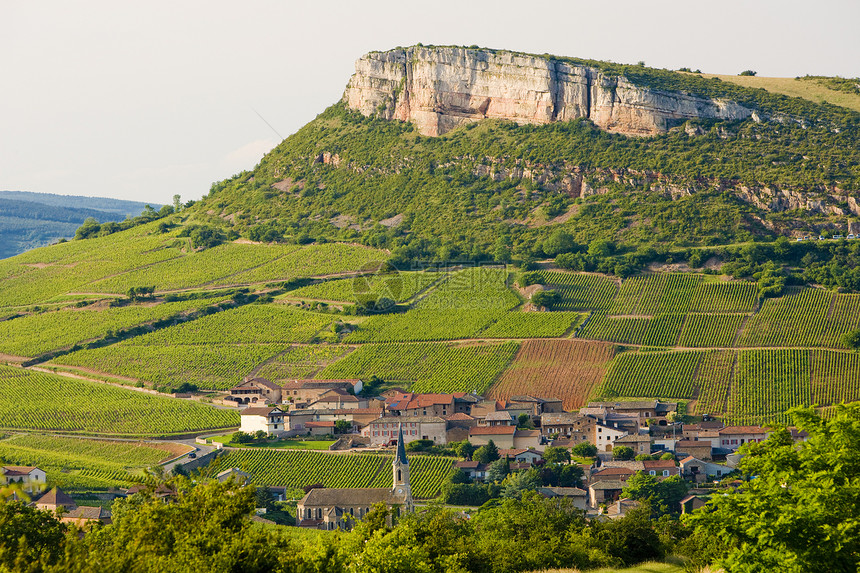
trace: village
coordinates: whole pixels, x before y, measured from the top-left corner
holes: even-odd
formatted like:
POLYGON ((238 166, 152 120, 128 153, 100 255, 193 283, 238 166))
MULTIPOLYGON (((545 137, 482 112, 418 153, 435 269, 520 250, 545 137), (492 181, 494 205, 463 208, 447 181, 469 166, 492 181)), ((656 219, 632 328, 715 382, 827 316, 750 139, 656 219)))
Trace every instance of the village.
MULTIPOLYGON (((224 405, 240 408, 241 426, 232 439, 281 440, 306 437, 331 438, 330 451, 394 451, 391 488, 329 488, 322 484, 302 484, 306 495, 296 503, 295 525, 307 528, 348 530, 380 502, 395 513, 415 510, 407 452, 430 452, 455 446, 463 459, 453 463, 451 481, 486 485, 499 477, 498 464, 505 466, 502 476, 559 463, 577 467, 573 484, 535 486, 534 491, 547 498, 564 498, 591 518, 619 518, 641 503, 624 495, 630 479, 640 474, 658 480, 682 480, 686 494, 679 502, 681 514, 703 507, 719 483, 734 471, 742 455, 738 451, 742 445, 764 441, 771 432, 760 426, 727 426, 711 416, 688 423, 678 411, 679 403, 656 400, 590 402, 576 410, 566 412, 560 399, 527 395, 495 400, 473 393, 414 393, 395 386, 370 397, 362 380, 293 380, 278 384, 259 377, 247 377, 223 398, 224 405), (491 457, 478 453, 492 451, 491 457)), ((81 526, 93 522, 110 523, 110 513, 106 508, 80 506, 57 486, 45 492, 46 472, 34 466, 3 466, 2 485, 15 485, 32 498, 34 507, 58 512, 63 521, 81 526)), ((205 465, 229 448, 216 442, 215 449, 200 459, 192 452, 179 462, 179 473, 205 465)), ((220 481, 237 480, 241 486, 251 483, 254 477, 240 468, 226 468, 214 477, 220 481)), ((176 491, 162 484, 148 493, 169 503, 176 491)), ((125 497, 146 490, 150 486, 140 485, 116 494, 125 497)), ((805 434, 792 431, 792 438, 802 440, 805 434)))

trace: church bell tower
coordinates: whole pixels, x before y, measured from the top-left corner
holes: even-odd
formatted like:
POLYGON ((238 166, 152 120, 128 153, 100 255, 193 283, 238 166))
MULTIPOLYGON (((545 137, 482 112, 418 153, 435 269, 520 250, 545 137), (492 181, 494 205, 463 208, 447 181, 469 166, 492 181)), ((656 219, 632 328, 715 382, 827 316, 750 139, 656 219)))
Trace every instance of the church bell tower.
POLYGON ((407 510, 411 511, 412 507, 412 498, 410 480, 410 470, 408 460, 406 456, 402 430, 402 425, 399 430, 395 457, 393 463, 393 494, 404 497, 407 510))

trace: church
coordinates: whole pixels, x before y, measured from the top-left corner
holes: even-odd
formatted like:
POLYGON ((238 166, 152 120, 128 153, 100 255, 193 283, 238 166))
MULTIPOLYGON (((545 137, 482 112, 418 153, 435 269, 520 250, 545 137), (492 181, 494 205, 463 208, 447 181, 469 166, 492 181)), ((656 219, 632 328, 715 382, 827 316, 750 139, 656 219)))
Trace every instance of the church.
POLYGON ((391 488, 313 488, 297 504, 296 526, 329 530, 340 529, 347 530, 352 528, 355 522, 365 516, 375 504, 384 503, 396 517, 401 511, 410 512, 414 510, 410 484, 410 472, 401 428, 398 435, 395 458, 392 465, 393 483, 391 488))

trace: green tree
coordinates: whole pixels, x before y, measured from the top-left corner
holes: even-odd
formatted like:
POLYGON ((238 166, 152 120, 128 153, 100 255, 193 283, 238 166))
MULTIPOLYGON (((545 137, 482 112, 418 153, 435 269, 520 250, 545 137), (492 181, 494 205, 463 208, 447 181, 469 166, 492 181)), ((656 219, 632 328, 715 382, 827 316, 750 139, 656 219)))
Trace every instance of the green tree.
POLYGON ((5 571, 26 571, 39 569, 31 569, 31 565, 36 564, 52 565, 58 561, 63 551, 66 528, 51 512, 38 510, 18 501, 5 501, 0 503, 0 567, 5 571))
POLYGON ((476 446, 472 445, 468 440, 462 440, 464 441, 454 443, 451 446, 457 456, 466 460, 471 460, 472 456, 476 449, 476 446))
POLYGON ((737 490, 712 497, 705 511, 698 511, 686 518, 698 535, 719 538, 725 545, 717 563, 729 571, 779 571, 792 573, 807 571, 857 571, 860 564, 860 463, 860 403, 836 406, 832 415, 825 420, 811 408, 798 408, 788 411, 794 427, 808 433, 809 437, 805 442, 794 443, 787 429, 776 429, 764 442, 747 445, 739 467, 743 474, 754 477, 737 490))
POLYGON ((578 248, 573 236, 563 229, 556 229, 543 243, 543 249, 546 255, 550 257, 555 257, 560 254, 569 252, 578 248))
POLYGON ((860 351, 860 329, 856 329, 845 333, 840 337, 840 343, 845 347, 856 352, 860 351))
POLYGON ((613 450, 613 459, 618 460, 634 460, 635 453, 633 449, 627 446, 622 445, 620 446, 616 446, 613 450))
POLYGON ((173 196, 173 202, 174 212, 179 213, 182 209, 181 197, 178 193, 173 196))
POLYGON ((472 455, 472 460, 482 463, 488 464, 499 459, 500 457, 498 449, 492 439, 486 445, 479 447, 472 455))
POLYGON ((352 422, 345 420, 335 420, 335 426, 334 430, 336 434, 341 434, 350 433, 352 430, 352 422))
POLYGON ((571 453, 568 448, 551 446, 544 449, 543 459, 548 463, 566 463, 571 461, 571 453))
POLYGON ((526 413, 521 413, 517 419, 517 427, 527 429, 534 429, 534 425, 532 419, 530 415, 526 413))
POLYGON ((548 309, 552 309, 554 305, 558 303, 559 299, 557 292, 548 290, 542 290, 534 293, 531 297, 531 303, 538 307, 544 307, 548 309))
POLYGON ((507 458, 499 459, 491 463, 487 469, 486 478, 487 482, 501 482, 510 474, 510 464, 507 458))
POLYGON ((687 494, 687 485, 680 476, 672 476, 665 479, 660 479, 640 471, 628 478, 627 485, 621 495, 636 500, 649 500, 655 515, 659 515, 671 512, 680 513, 680 500, 687 494))
POLYGON ((598 452, 596 445, 589 443, 591 442, 584 441, 575 445, 572 449, 572 454, 581 457, 595 457, 598 452))
POLYGON ((502 496, 508 498, 519 498, 527 491, 533 491, 543 485, 540 473, 537 468, 530 468, 530 469, 514 473, 507 476, 503 483, 503 489, 502 496))

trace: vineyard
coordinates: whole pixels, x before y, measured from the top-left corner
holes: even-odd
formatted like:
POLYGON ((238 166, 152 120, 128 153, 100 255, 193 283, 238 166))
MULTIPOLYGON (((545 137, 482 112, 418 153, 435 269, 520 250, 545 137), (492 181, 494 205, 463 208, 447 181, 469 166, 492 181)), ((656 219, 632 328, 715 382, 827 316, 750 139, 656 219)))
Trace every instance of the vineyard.
POLYGON ((95 349, 79 351, 59 357, 48 363, 47 366, 70 366, 88 369, 116 376, 131 378, 155 387, 166 386, 175 388, 186 382, 204 389, 226 390, 234 386, 259 365, 283 352, 289 346, 285 344, 244 344, 236 345, 220 344, 172 345, 136 344, 132 341, 95 349))
POLYGON ((576 340, 528 340, 522 344, 513 362, 502 375, 500 381, 490 389, 488 396, 495 399, 506 399, 512 396, 528 394, 562 399, 564 408, 569 409, 582 407, 587 401, 593 389, 602 379, 607 365, 614 355, 617 348, 611 344, 576 340))
POLYGON ((677 345, 681 347, 697 347, 701 348, 714 347, 732 347, 737 334, 747 315, 735 314, 687 314, 680 335, 677 345))
POLYGON ((544 313, 532 312, 528 313, 512 311, 505 313, 495 322, 479 334, 480 337, 495 338, 528 338, 561 337, 569 330, 579 324, 584 318, 584 314, 573 312, 558 312, 544 313))
POLYGON ((860 355, 843 351, 808 349, 769 349, 764 350, 724 350, 649 352, 624 352, 614 359, 595 395, 605 396, 667 398, 696 400, 695 413, 724 415, 731 424, 757 424, 772 420, 782 420, 786 410, 797 405, 827 405, 860 400, 860 355))
POLYGON ((160 436, 239 426, 239 415, 233 411, 216 409, 199 403, 156 396, 103 384, 0 365, 0 419, 3 429, 18 429, 135 436, 160 436))
MULTIPOLYGON (((237 467, 251 474, 253 484, 291 488, 298 488, 318 483, 330 488, 366 488, 371 487, 390 488, 392 484, 392 472, 391 467, 393 456, 373 453, 331 453, 307 451, 261 450, 240 449, 230 451, 210 466, 208 472, 212 473, 221 468, 237 467)), ((411 455, 409 461, 412 492, 415 498, 423 499, 435 497, 439 492, 443 483, 453 468, 454 458, 411 455)))
POLYGON ((353 350, 350 346, 336 345, 319 344, 321 345, 294 346, 262 365, 258 370, 257 375, 272 381, 294 379, 310 378, 318 371, 328 364, 344 356, 353 350))
POLYGON ((98 309, 87 307, 80 309, 67 309, 24 316, 13 320, 0 322, 0 352, 20 356, 34 357, 58 349, 105 336, 110 331, 115 331, 162 319, 201 308, 215 302, 211 300, 193 300, 184 302, 163 303, 155 305, 134 305, 123 307, 98 309))
POLYGON ((625 396, 682 399, 690 399, 693 395, 693 388, 699 365, 705 355, 705 352, 651 352, 639 353, 627 352, 618 355, 609 368, 604 381, 597 393, 604 397, 625 396))
POLYGON ((439 311, 447 313, 453 311, 473 311, 508 310, 520 304, 520 300, 507 285, 508 274, 506 270, 479 267, 475 267, 452 274, 448 278, 415 305, 418 309, 439 311))
POLYGON ((425 344, 410 344, 404 343, 364 345, 341 360, 323 369, 316 377, 321 379, 368 378, 377 375, 393 382, 412 383, 411 389, 416 392, 482 392, 493 383, 514 357, 519 345, 513 341, 499 344, 478 344, 462 345, 429 343, 425 344))
POLYGON ((685 316, 681 314, 658 315, 653 317, 629 316, 610 316, 594 313, 578 336, 584 338, 631 344, 638 344, 652 346, 675 346, 678 340, 685 316))
POLYGON ((573 273, 549 272, 543 271, 541 275, 545 284, 557 292, 561 300, 556 306, 559 310, 605 310, 609 308, 618 290, 618 285, 614 280, 606 278, 600 275, 573 273))
POLYGON ((156 444, 152 443, 99 440, 58 436, 30 435, 17 435, 0 442, 0 455, 8 464, 21 465, 35 465, 46 471, 49 486, 59 486, 66 490, 80 490, 103 489, 110 487, 126 487, 145 480, 141 469, 155 465, 166 459, 182 454, 190 450, 189 446, 173 443, 156 444))
POLYGON ((796 290, 779 298, 767 299, 759 312, 750 318, 738 339, 738 346, 817 346, 821 343, 834 293, 817 289, 804 288, 796 290))
POLYGON ((249 344, 295 342, 308 342, 322 329, 329 325, 334 320, 331 315, 308 312, 280 304, 251 304, 228 310, 142 336, 133 340, 135 345, 170 345, 249 344))
POLYGON ((387 275, 375 275, 325 281, 289 292, 285 297, 290 298, 355 302, 359 296, 372 295, 376 297, 386 297, 397 302, 406 302, 414 296, 445 276, 441 273, 409 272, 387 275))
POLYGON ((372 342, 416 342, 453 340, 471 338, 504 315, 505 310, 423 309, 415 309, 402 314, 393 314, 373 316, 359 323, 357 329, 343 340, 352 344, 372 342))

